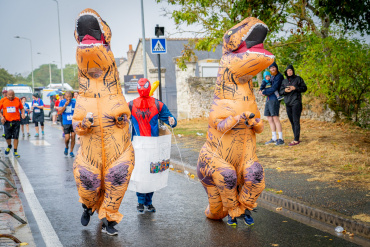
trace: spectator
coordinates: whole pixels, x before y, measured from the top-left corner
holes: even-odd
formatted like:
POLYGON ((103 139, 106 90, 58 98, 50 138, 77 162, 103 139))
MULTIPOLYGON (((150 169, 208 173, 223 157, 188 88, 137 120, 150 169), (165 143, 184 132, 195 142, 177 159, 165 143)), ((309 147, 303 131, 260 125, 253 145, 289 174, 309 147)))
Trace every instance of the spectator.
POLYGON ((58 115, 57 110, 55 104, 57 100, 56 100, 55 96, 51 96, 50 102, 51 114, 50 113, 51 119, 53 124, 57 124, 57 117, 58 115))
POLYGON ((27 135, 27 137, 30 137, 29 128, 29 124, 30 120, 29 116, 30 112, 30 107, 26 101, 26 97, 22 97, 21 100, 23 106, 25 111, 25 118, 22 118, 20 124, 21 124, 22 136, 25 137, 24 126, 25 125, 26 125, 27 135))
POLYGON ((43 111, 44 105, 44 104, 41 98, 40 100, 38 93, 34 93, 36 94, 33 94, 33 99, 32 103, 31 110, 33 113, 33 121, 35 124, 35 128, 36 132, 35 137, 39 137, 39 130, 38 123, 40 123, 42 131, 42 135, 44 135, 44 109, 43 111))
POLYGON ((284 143, 281 124, 279 118, 280 102, 275 94, 275 91, 280 89, 281 84, 284 78, 282 74, 278 71, 278 67, 275 62, 269 66, 272 75, 270 80, 271 82, 271 87, 259 91, 259 95, 260 94, 267 96, 265 106, 264 116, 266 116, 268 120, 272 133, 272 139, 264 144, 274 144, 276 145, 283 145, 284 143), (277 139, 276 131, 278 131, 279 137, 277 139))
POLYGON ((280 94, 284 96, 286 107, 288 117, 292 126, 293 131, 294 135, 294 140, 288 145, 291 146, 298 145, 300 142, 300 118, 302 110, 302 98, 301 93, 302 93, 307 91, 307 87, 303 79, 299 76, 295 75, 294 69, 292 65, 288 65, 285 74, 287 78, 283 80, 282 85, 280 90, 280 94))
POLYGON ((65 149, 64 153, 67 157, 68 155, 69 143, 71 139, 70 156, 70 157, 74 157, 73 148, 74 150, 75 142, 75 133, 72 126, 72 119, 75 107, 76 101, 72 99, 72 93, 70 92, 66 92, 65 95, 65 99, 62 100, 59 105, 59 109, 58 110, 59 114, 62 114, 62 119, 65 137, 65 149))
POLYGON ((17 151, 19 134, 20 126, 20 116, 19 111, 21 111, 22 118, 25 118, 25 111, 21 102, 15 95, 13 90, 9 90, 6 97, 0 101, 0 108, 2 111, 2 115, 0 112, 1 121, 4 125, 5 131, 5 138, 8 145, 5 151, 5 154, 8 155, 12 147, 11 140, 13 138, 14 150, 14 157, 21 158, 17 151))
MULTIPOLYGON (((270 72, 266 71, 263 74, 264 79, 262 81, 261 88, 260 86, 260 91, 264 91, 263 90, 271 87, 272 86, 271 83, 271 76, 270 72)), ((279 93, 277 89, 274 93, 278 100, 281 101, 283 98, 279 93)))
POLYGON ((79 94, 77 93, 79 92, 74 92, 73 95, 73 99, 77 100, 79 94))

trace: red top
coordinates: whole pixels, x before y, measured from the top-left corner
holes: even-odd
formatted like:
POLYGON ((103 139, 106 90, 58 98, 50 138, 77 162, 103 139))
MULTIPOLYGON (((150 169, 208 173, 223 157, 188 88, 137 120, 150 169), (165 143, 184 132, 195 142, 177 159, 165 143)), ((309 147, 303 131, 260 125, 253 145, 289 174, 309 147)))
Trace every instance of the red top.
POLYGON ((8 98, 2 98, 4 99, 0 100, 0 109, 4 110, 3 111, 3 115, 7 122, 8 121, 19 121, 20 119, 20 115, 19 110, 20 110, 24 108, 19 98, 15 97, 11 102, 8 98))

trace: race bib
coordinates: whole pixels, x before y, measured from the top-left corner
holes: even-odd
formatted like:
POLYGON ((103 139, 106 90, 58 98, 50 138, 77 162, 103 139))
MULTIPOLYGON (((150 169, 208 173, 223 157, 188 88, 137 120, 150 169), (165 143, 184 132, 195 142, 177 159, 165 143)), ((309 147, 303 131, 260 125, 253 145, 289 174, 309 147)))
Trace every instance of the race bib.
POLYGON ((37 109, 34 109, 35 114, 36 113, 40 113, 41 112, 40 109, 36 108, 37 109))
POLYGON ((68 113, 72 113, 72 106, 67 106, 65 112, 68 113))
POLYGON ((16 112, 16 108, 14 107, 7 107, 7 113, 15 113, 16 112))
POLYGON ((67 119, 68 121, 72 121, 72 119, 73 115, 67 115, 67 119))

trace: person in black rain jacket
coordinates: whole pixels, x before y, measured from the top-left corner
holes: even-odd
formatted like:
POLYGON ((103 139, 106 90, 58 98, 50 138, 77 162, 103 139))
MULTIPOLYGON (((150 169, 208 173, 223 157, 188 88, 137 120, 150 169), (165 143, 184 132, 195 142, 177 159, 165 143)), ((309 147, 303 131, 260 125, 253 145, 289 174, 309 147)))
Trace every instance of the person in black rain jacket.
POLYGON ((286 79, 283 80, 280 90, 280 95, 284 96, 284 100, 286 105, 287 114, 292 126, 293 131, 294 135, 294 140, 288 146, 292 146, 296 145, 300 143, 300 118, 302 110, 302 98, 301 93, 302 93, 307 91, 307 87, 303 79, 299 76, 295 75, 294 69, 292 65, 288 65, 285 73, 286 79))

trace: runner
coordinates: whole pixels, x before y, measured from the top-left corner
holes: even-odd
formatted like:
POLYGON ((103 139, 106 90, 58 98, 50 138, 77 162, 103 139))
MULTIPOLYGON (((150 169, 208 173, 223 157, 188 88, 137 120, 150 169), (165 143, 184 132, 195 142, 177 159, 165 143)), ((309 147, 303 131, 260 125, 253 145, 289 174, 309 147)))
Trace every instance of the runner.
POLYGON ((60 102, 64 99, 63 93, 59 93, 59 97, 58 97, 56 102, 55 103, 55 109, 57 110, 58 114, 57 121, 59 121, 60 122, 63 134, 62 133, 63 138, 65 137, 63 125, 62 114, 59 114, 59 106, 60 102))
POLYGON ((33 94, 33 99, 32 104, 31 111, 33 111, 33 121, 35 124, 35 128, 36 132, 35 137, 39 137, 39 130, 38 123, 40 123, 42 131, 42 135, 44 135, 44 109, 43 111, 44 105, 44 104, 41 98, 40 100, 38 93, 34 93, 36 94, 33 94))
POLYGON ((20 126, 20 116, 19 112, 21 109, 21 113, 23 120, 25 117, 25 111, 23 106, 20 100, 15 95, 13 90, 9 90, 6 98, 0 101, 0 108, 3 114, 0 113, 1 122, 4 124, 5 132, 6 136, 5 136, 8 146, 5 151, 5 155, 8 155, 12 147, 11 139, 14 139, 13 143, 14 145, 14 157, 21 158, 17 151, 19 134, 20 126))
POLYGON ((71 139, 70 156, 70 157, 74 157, 73 148, 74 150, 75 142, 75 133, 72 126, 72 119, 75 107, 76 101, 72 99, 72 93, 68 91, 68 92, 65 93, 65 99, 62 100, 59 104, 59 108, 58 110, 59 114, 62 114, 62 121, 64 130, 65 138, 65 149, 64 153, 67 157, 68 155, 69 143, 71 139))
MULTIPOLYGON (((7 90, 5 89, 3 89, 2 94, 1 100, 7 97, 7 90)), ((2 138, 3 136, 5 139, 5 129, 3 125, 1 125, 3 130, 2 138)), ((2 110, 1 111, 2 113, 2 110)))
MULTIPOLYGON (((132 136, 159 136, 159 127, 158 120, 160 120, 171 126, 173 128, 177 126, 177 121, 168 109, 166 105, 162 102, 154 98, 149 96, 150 91, 151 87, 149 80, 145 78, 143 78, 138 81, 138 91, 140 96, 132 101, 129 102, 129 106, 132 116, 131 115, 133 128, 132 132, 132 136)), ((138 199, 137 211, 140 213, 144 213, 144 206, 146 206, 149 212, 156 212, 156 210, 152 203, 152 199, 154 192, 146 193, 142 193, 136 192, 138 199)))
POLYGON ((23 106, 25 110, 25 118, 20 120, 22 121, 19 123, 21 124, 22 136, 25 137, 24 126, 25 125, 26 125, 27 133, 27 137, 30 137, 29 128, 29 124, 30 120, 29 115, 30 111, 30 107, 26 101, 26 97, 22 97, 21 100, 23 106))

